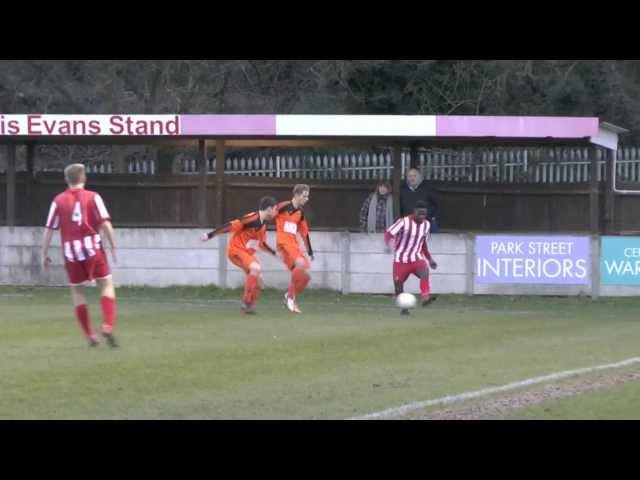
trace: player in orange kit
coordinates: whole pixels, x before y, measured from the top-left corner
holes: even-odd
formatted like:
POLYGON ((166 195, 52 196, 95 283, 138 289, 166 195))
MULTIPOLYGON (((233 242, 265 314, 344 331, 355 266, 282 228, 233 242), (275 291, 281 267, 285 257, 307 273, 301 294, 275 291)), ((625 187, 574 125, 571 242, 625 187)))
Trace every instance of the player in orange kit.
POLYGON ((285 297, 285 304, 292 313, 301 313, 296 302, 296 298, 306 287, 310 280, 309 269, 310 263, 301 250, 298 241, 297 236, 298 232, 305 243, 307 253, 310 259, 314 259, 309 234, 309 228, 302 209, 309 199, 310 186, 302 184, 294 186, 292 200, 279 203, 276 208, 275 220, 276 224, 276 247, 285 265, 291 272, 291 282, 285 297))
POLYGON ((201 240, 206 241, 218 235, 231 232, 232 236, 227 248, 227 258, 247 274, 241 310, 246 314, 255 314, 256 303, 264 284, 261 272, 261 267, 256 257, 256 251, 253 247, 258 246, 263 250, 275 255, 277 253, 266 244, 266 222, 272 220, 275 214, 276 200, 271 197, 263 197, 259 203, 259 211, 247 214, 238 219, 230 221, 208 233, 202 235, 201 240))

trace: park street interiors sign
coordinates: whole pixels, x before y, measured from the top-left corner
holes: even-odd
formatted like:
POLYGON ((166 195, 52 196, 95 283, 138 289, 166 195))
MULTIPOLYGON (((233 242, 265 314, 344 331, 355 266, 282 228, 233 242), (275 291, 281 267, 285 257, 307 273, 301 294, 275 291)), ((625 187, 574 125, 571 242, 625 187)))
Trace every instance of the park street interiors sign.
POLYGON ((477 236, 475 244, 475 282, 482 284, 539 284, 588 285, 590 281, 590 246, 588 237, 558 236, 477 236))

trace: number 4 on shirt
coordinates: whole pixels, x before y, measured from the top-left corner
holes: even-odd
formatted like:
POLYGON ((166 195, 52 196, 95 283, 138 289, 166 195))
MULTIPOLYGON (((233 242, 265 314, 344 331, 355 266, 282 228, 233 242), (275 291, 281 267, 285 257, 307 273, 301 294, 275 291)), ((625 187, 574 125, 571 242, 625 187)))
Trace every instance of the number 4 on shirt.
POLYGON ((72 221, 77 223, 79 227, 82 223, 82 213, 81 209, 80 202, 76 202, 72 213, 72 221))

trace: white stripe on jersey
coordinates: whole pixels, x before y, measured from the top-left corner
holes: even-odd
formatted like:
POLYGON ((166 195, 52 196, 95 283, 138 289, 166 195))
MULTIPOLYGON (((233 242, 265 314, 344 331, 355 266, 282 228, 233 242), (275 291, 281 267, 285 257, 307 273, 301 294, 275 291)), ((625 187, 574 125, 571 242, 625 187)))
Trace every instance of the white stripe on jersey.
POLYGON ((46 227, 54 230, 58 228, 59 226, 59 216, 57 213, 57 206, 55 202, 55 201, 51 204, 50 208, 46 223, 46 227))
POLYGON ((403 227, 404 225, 404 217, 399 219, 390 227, 389 227, 388 231, 391 235, 396 236, 403 227))
POLYGON ((410 235, 410 230, 411 226, 408 217, 404 217, 402 220, 403 222, 403 226, 396 238, 396 250, 395 261, 400 263, 401 259, 400 256, 406 248, 410 235))
POLYGON ((419 224, 415 222, 412 222, 414 235, 411 239, 408 251, 405 253, 407 262, 414 262, 418 260, 418 253, 417 249, 420 244, 425 232, 425 223, 423 222, 419 224))
POLYGON ((421 251, 421 247, 425 238, 427 230, 427 222, 425 221, 420 224, 416 224, 418 227, 418 232, 416 238, 409 255, 409 261, 414 262, 418 260, 424 260, 424 257, 421 251))
POLYGON ((96 194, 94 198, 95 203, 98 209, 100 215, 102 219, 106 219, 110 218, 110 216, 100 195, 96 194))
POLYGON ((430 227, 430 223, 426 220, 420 224, 417 223, 408 217, 404 217, 403 220, 404 227, 396 238, 396 252, 394 258, 395 262, 400 263, 411 263, 420 260, 426 259, 422 251, 422 247, 429 238, 430 227))
POLYGON ((409 256, 414 244, 418 234, 417 229, 417 224, 411 220, 407 219, 409 225, 407 230, 405 232, 407 239, 403 250, 400 256, 400 260, 402 263, 406 263, 410 262, 409 256))
POLYGON ((97 234, 92 236, 85 236, 82 241, 80 240, 66 241, 63 244, 64 253, 66 258, 69 262, 84 261, 88 258, 95 256, 97 251, 101 249, 101 237, 97 234))
POLYGON ((412 252, 419 233, 419 226, 410 220, 410 235, 408 236, 408 240, 406 246, 402 255, 401 256, 401 261, 404 263, 408 263, 412 261, 410 258, 412 252))
POLYGON ((73 250, 75 254, 75 258, 80 261, 85 261, 86 257, 83 250, 82 242, 79 240, 73 240, 73 250))

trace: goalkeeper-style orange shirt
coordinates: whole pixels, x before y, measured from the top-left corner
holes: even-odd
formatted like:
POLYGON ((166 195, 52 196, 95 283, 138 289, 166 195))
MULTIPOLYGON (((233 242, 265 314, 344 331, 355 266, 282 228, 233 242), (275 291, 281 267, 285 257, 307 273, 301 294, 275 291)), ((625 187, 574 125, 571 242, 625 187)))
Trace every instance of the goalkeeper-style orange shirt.
POLYGON ((258 212, 252 212, 238 219, 233 220, 224 225, 220 229, 222 233, 230 232, 232 235, 227 250, 228 254, 235 250, 255 252, 255 248, 259 247, 263 250, 273 254, 276 254, 266 243, 266 223, 261 222, 258 212))
POLYGON ((276 241, 278 245, 283 245, 287 246, 298 247, 298 241, 296 237, 298 232, 305 242, 308 254, 313 256, 309 235, 309 228, 302 209, 294 207, 291 201, 280 202, 276 207, 276 214, 275 218, 276 226, 276 241))

